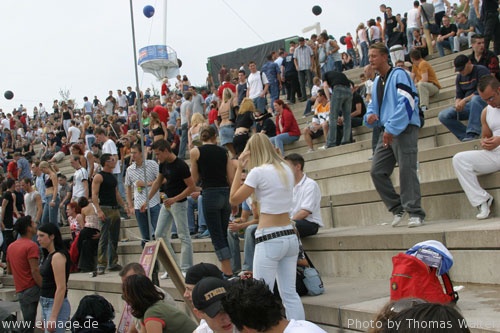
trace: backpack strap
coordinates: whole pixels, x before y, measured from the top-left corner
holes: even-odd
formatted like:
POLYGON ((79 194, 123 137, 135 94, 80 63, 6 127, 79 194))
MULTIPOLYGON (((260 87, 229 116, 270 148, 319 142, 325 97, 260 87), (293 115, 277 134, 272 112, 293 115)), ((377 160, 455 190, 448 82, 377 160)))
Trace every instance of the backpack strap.
POLYGON ((457 292, 453 290, 453 285, 449 276, 448 273, 444 273, 446 274, 441 275, 441 277, 445 286, 446 294, 453 298, 452 299, 451 302, 455 303, 459 300, 459 296, 457 292))

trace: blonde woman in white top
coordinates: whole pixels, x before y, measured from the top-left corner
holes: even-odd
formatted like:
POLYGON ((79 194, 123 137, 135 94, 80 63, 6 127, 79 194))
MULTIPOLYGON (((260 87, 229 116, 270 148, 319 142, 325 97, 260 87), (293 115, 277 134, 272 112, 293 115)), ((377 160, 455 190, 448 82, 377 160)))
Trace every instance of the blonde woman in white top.
POLYGON ((299 241, 289 217, 289 213, 293 199, 294 176, 288 165, 278 154, 265 134, 259 134, 252 135, 238 161, 237 169, 234 179, 238 181, 244 168, 249 170, 244 185, 237 181, 233 181, 230 194, 230 203, 237 206, 252 194, 260 204, 260 211, 258 227, 255 234, 256 243, 253 268, 253 274, 255 279, 264 279, 268 286, 272 289, 276 280, 286 312, 287 319, 305 320, 304 309, 299 296, 296 291, 296 268, 299 250, 299 241))

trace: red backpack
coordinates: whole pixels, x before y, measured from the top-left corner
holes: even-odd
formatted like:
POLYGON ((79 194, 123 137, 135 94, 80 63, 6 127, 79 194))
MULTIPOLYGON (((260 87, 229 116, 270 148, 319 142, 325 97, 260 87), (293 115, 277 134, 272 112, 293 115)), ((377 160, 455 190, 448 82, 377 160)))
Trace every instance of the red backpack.
POLYGON ((436 273, 436 268, 427 266, 423 261, 411 255, 400 253, 392 258, 393 264, 393 269, 390 281, 391 289, 391 301, 395 301, 405 298, 420 298, 428 302, 445 304, 451 302, 456 303, 458 300, 458 293, 454 291, 449 275, 446 273, 441 276, 444 286, 445 292, 436 273))

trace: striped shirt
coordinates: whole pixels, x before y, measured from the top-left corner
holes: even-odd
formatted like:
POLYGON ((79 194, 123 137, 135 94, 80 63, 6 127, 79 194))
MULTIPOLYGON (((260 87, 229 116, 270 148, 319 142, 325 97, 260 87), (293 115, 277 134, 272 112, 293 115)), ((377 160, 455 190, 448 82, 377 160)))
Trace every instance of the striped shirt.
POLYGON ((311 65, 311 56, 313 55, 313 51, 312 50, 308 45, 303 45, 305 46, 300 46, 295 49, 294 54, 294 58, 297 59, 298 67, 298 71, 306 70, 310 69, 311 65))
MULTIPOLYGON (((142 205, 146 202, 146 191, 145 187, 137 187, 136 184, 138 180, 144 180, 144 166, 146 166, 146 184, 154 181, 159 173, 159 166, 155 161, 151 160, 144 160, 142 167, 137 167, 136 163, 134 163, 130 166, 127 169, 125 180, 125 186, 131 186, 133 190, 134 209, 140 209, 142 205)), ((149 202, 149 208, 154 207, 160 203, 160 197, 158 191, 149 202)), ((148 194, 151 189, 151 185, 148 188, 148 194)))

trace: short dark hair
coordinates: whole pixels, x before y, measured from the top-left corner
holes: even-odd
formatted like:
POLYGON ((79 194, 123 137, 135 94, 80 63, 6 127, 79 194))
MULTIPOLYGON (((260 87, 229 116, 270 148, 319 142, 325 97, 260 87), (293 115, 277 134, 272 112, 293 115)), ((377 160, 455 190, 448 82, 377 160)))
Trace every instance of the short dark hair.
POLYGON ((471 38, 471 43, 473 43, 477 41, 479 39, 484 39, 485 37, 481 34, 474 34, 471 38))
POLYGON ((100 158, 100 162, 101 166, 104 166, 107 161, 112 157, 112 155, 108 153, 104 153, 106 154, 102 154, 102 156, 100 158))
POLYGON ((240 73, 244 75, 246 75, 246 74, 245 70, 242 69, 237 72, 240 73))
POLYGON ((140 152, 142 152, 142 148, 141 144, 137 143, 135 144, 131 147, 132 150, 132 148, 136 149, 140 152))
POLYGON ((230 317, 233 324, 241 331, 244 326, 260 331, 266 331, 275 326, 284 318, 282 314, 282 305, 275 295, 271 292, 264 280, 247 279, 240 280, 230 286, 227 293, 226 298, 221 301, 225 311, 230 317))
MULTIPOLYGON (((63 179, 67 179, 66 175, 63 174, 59 174, 58 177, 59 178, 63 179)), ((79 159, 78 160, 79 162, 79 159)))
POLYGON ((289 161, 294 165, 298 165, 298 163, 301 167, 301 171, 305 170, 304 169, 305 162, 303 157, 302 156, 302 155, 296 153, 292 153, 287 155, 286 155, 284 159, 287 161, 289 161))
POLYGON ((489 85, 493 90, 497 90, 500 86, 500 83, 494 76, 490 75, 486 75, 480 78, 478 83, 477 88, 479 92, 484 92, 489 85))
POLYGON ((151 148, 154 150, 159 150, 163 152, 164 151, 172 152, 170 144, 167 140, 163 139, 159 139, 161 140, 158 140, 153 143, 151 148))
POLYGON ((96 128, 94 133, 97 135, 106 135, 106 133, 104 129, 99 127, 97 128, 96 128))
POLYGON ((14 226, 15 231, 22 236, 26 235, 28 227, 31 226, 32 222, 32 219, 30 215, 29 215, 18 218, 14 226))
POLYGON ((411 59, 420 60, 422 58, 420 50, 416 49, 412 49, 410 53, 410 57, 411 59))

